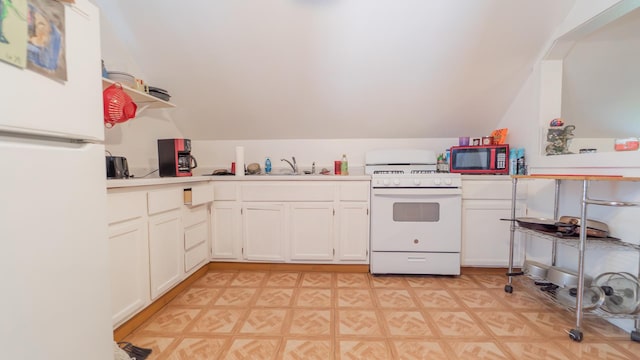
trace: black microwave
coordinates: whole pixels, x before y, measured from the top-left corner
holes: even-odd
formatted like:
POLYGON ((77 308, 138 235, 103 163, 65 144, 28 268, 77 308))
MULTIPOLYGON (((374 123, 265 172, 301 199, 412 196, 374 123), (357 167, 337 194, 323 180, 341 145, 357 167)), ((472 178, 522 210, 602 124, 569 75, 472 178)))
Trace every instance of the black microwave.
POLYGON ((455 146, 451 147, 449 165, 451 173, 474 174, 509 174, 509 144, 502 144, 500 145, 466 146, 455 146))

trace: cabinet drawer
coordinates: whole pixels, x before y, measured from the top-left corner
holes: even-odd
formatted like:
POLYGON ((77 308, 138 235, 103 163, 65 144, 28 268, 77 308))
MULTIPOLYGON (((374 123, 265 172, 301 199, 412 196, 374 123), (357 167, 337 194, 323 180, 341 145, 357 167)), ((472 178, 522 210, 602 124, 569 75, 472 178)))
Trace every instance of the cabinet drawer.
POLYGON ((405 274, 429 274, 437 270, 439 274, 448 275, 460 275, 460 255, 457 253, 436 253, 406 252, 374 252, 371 253, 370 270, 372 274, 402 273, 405 274))
POLYGON ((184 256, 184 260, 185 272, 189 272, 190 271, 199 264, 203 262, 207 257, 207 246, 206 242, 198 245, 192 249, 186 252, 184 256))
POLYGON ((271 184, 243 184, 242 189, 242 199, 245 201, 333 201, 335 196, 335 186, 332 184, 299 184, 288 182, 287 183, 271 184))
MULTIPOLYGON (((489 199, 502 200, 500 199, 510 200, 512 196, 512 183, 509 181, 493 181, 490 180, 486 181, 463 181, 462 186, 462 199, 489 199)), ((517 199, 526 199, 527 191, 527 184, 518 183, 517 199)))
POLYGON ((207 220, 208 213, 206 205, 203 205, 195 207, 185 207, 183 214, 183 227, 187 228, 196 224, 204 222, 207 220))
POLYGON ((339 197, 340 201, 369 201, 370 182, 346 182, 339 185, 340 192, 339 197))
POLYGON ((107 210, 108 224, 110 224, 138 217, 144 216, 146 211, 145 207, 146 205, 146 191, 137 191, 139 192, 115 193, 109 193, 107 197, 107 210))
POLYGON ((184 230, 184 249, 188 250, 200 243, 206 242, 208 235, 207 223, 202 223, 184 230))
MULTIPOLYGON (((190 190, 191 194, 191 198, 188 204, 192 206, 195 206, 203 204, 212 202, 214 199, 214 189, 213 184, 208 183, 204 184, 196 185, 192 186, 190 190)), ((185 204, 186 202, 186 196, 185 198, 185 204)))
POLYGON ((151 191, 148 194, 148 201, 147 205, 149 215, 176 209, 183 205, 183 188, 173 188, 171 189, 167 189, 151 191))
POLYGON ((224 201, 237 200, 237 186, 235 183, 227 182, 214 182, 214 197, 216 201, 220 201, 220 200, 224 201))

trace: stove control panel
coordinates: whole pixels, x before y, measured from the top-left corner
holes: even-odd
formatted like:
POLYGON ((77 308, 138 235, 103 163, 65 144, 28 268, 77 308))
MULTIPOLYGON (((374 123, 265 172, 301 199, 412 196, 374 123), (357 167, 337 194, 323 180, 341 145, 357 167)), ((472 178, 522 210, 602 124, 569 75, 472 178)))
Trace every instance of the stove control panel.
POLYGON ((448 188, 455 187, 453 188, 461 187, 461 178, 455 174, 449 174, 441 176, 425 176, 415 177, 417 176, 395 177, 393 175, 387 176, 383 176, 377 175, 372 177, 372 187, 393 187, 420 188, 418 187, 426 188, 439 187, 448 188))

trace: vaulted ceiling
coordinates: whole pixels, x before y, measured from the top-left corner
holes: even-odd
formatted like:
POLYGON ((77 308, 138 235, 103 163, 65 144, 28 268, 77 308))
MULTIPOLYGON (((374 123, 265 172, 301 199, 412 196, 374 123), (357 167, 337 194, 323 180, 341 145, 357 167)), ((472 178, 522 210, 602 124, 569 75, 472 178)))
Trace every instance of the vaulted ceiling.
POLYGON ((484 135, 494 129, 549 44, 556 29, 576 0, 538 0, 532 1, 476 0, 225 0, 180 2, 167 0, 94 0, 103 11, 103 43, 119 42, 128 54, 110 53, 103 45, 103 56, 108 64, 122 64, 124 57, 134 61, 149 84, 169 90, 177 107, 169 113, 177 127, 190 139, 278 139, 451 137, 484 135))

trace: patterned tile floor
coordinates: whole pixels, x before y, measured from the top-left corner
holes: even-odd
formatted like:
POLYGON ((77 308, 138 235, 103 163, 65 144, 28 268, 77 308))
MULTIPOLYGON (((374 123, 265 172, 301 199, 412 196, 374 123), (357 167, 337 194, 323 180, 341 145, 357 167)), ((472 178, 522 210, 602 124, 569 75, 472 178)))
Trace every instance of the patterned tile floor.
POLYGON ((232 359, 431 359, 558 359, 640 359, 640 343, 631 342, 627 333, 601 319, 587 318, 583 321, 584 340, 580 343, 571 341, 565 331, 575 326, 575 314, 558 308, 539 298, 537 290, 516 285, 513 294, 504 293, 505 276, 492 273, 475 272, 457 277, 439 276, 374 276, 364 273, 297 272, 286 271, 210 271, 124 339, 136 345, 154 349, 149 359, 189 360, 232 359))

